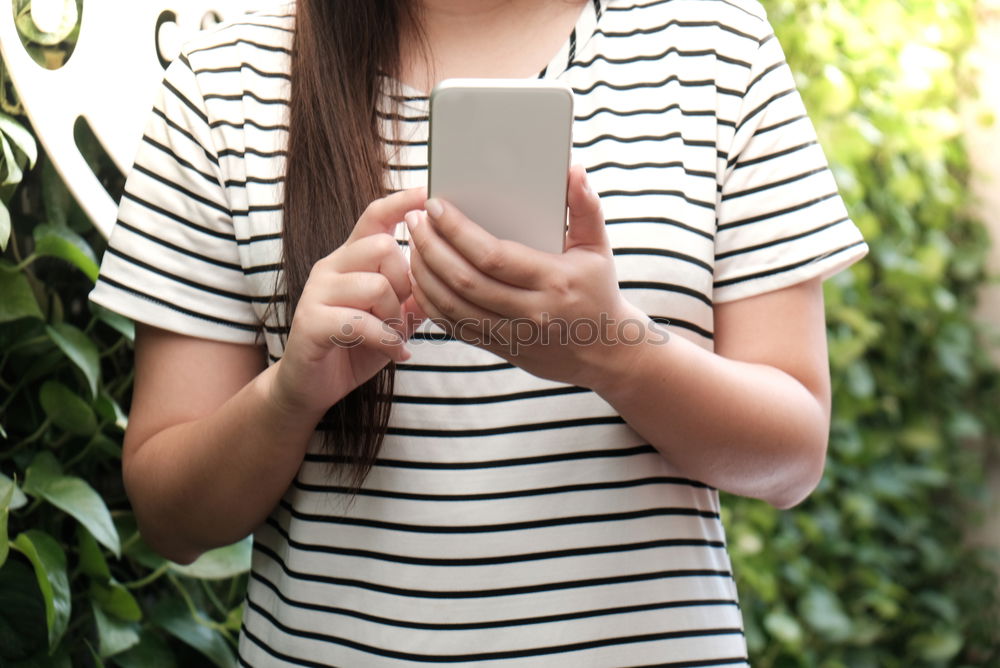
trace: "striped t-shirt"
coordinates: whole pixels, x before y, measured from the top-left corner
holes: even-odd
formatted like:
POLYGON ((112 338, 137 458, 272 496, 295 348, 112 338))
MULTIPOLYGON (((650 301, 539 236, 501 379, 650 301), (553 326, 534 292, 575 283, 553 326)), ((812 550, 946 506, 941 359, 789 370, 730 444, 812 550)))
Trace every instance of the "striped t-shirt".
MULTIPOLYGON (((398 367, 393 410, 383 449, 360 494, 349 503, 315 437, 295 481, 257 533, 239 650, 243 666, 389 666, 428 663, 519 666, 744 666, 747 649, 715 490, 676 471, 596 393, 534 377, 499 358, 424 326, 409 344, 414 357, 398 367)), ((850 222, 772 30, 755 0, 595 0, 586 4, 572 34, 540 76, 568 83, 575 90, 574 161, 583 164, 600 195, 623 294, 655 320, 710 350, 713 345, 713 304, 754 296, 838 271, 864 255, 867 246, 850 222)), ((280 263, 281 193, 294 4, 286 4, 198 35, 168 69, 127 185, 92 300, 142 322, 191 336, 252 345, 262 327, 271 362, 282 357, 279 322, 261 323, 280 263)), ((403 144, 389 153, 394 187, 426 183, 427 98, 409 88, 399 106, 403 144)))

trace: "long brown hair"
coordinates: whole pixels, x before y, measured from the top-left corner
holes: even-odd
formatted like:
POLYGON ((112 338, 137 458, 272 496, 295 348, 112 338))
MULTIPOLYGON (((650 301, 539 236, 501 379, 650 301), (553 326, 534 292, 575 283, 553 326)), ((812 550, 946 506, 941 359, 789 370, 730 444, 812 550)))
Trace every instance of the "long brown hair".
MULTIPOLYGON (((288 140, 283 204, 282 261, 285 296, 284 325, 288 327, 313 263, 344 243, 367 204, 388 193, 384 147, 377 110, 387 81, 399 80, 401 35, 406 26, 419 26, 413 2, 405 0, 297 0, 292 50, 288 140)), ((387 429, 393 388, 394 367, 391 363, 328 410, 321 424, 325 449, 336 463, 344 463, 352 489, 359 488, 376 458, 387 429)))

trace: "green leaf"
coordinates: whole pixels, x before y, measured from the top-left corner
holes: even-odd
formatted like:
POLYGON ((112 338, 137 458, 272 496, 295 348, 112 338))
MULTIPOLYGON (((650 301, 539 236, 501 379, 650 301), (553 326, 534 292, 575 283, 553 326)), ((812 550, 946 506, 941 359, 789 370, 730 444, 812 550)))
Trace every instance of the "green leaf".
POLYGON ((7 487, 6 492, 0 492, 0 569, 6 561, 9 551, 8 520, 9 508, 16 486, 12 484, 7 487))
POLYGON ((232 577, 247 572, 250 568, 252 549, 252 538, 248 536, 239 542, 206 552, 191 564, 184 566, 177 564, 171 564, 171 569, 178 573, 191 578, 215 580, 232 577))
POLYGON ((92 582, 89 592, 91 600, 99 604, 102 610, 120 620, 127 622, 134 622, 142 619, 142 610, 131 592, 113 579, 102 583, 97 581, 92 582))
POLYGON ((102 582, 110 581, 111 573, 105 558, 93 536, 82 525, 77 524, 77 535, 79 550, 79 563, 81 571, 85 574, 102 582))
POLYGON ((45 327, 50 338, 83 373, 88 382, 92 399, 97 397, 97 387, 100 375, 100 365, 98 349, 92 340, 81 330, 67 323, 59 323, 45 327))
POLYGON ((0 151, 3 155, 4 179, 0 181, 0 185, 15 184, 19 184, 24 176, 21 168, 17 161, 12 149, 6 136, 0 133, 0 151))
POLYGON ((36 580, 44 601, 49 648, 54 649, 59 643, 66 630, 71 614, 71 601, 65 554, 57 541, 48 534, 40 530, 30 529, 18 535, 12 545, 28 558, 34 568, 36 580))
POLYGON ((797 621, 785 612, 777 611, 773 611, 764 618, 764 626, 770 634, 782 642, 789 645, 796 646, 801 644, 802 638, 802 632, 801 627, 797 621))
POLYGON ((2 202, 0 202, 0 252, 6 251, 11 232, 11 222, 10 213, 6 205, 2 202))
POLYGON ((40 651, 45 651, 47 641, 46 628, 46 613, 42 595, 31 570, 21 559, 9 559, 0 570, 0 665, 7 659, 14 660, 23 659, 40 651))
POLYGON ((24 491, 28 494, 42 498, 72 516, 84 526, 96 540, 110 550, 116 557, 120 557, 121 549, 119 535, 107 507, 99 494, 83 479, 73 476, 62 475, 53 455, 48 452, 42 452, 35 459, 26 472, 24 491))
POLYGON ((10 140, 28 159, 29 168, 35 168, 38 155, 37 144, 30 131, 10 115, 0 111, 0 132, 3 132, 10 140))
POLYGON ((89 404, 82 399, 66 386, 58 381, 49 380, 42 384, 39 394, 39 399, 45 413, 55 425, 74 435, 89 436, 97 430, 97 419, 89 404))
POLYGON ((110 422, 123 431, 127 428, 128 420, 127 416, 121 408, 117 401, 102 391, 98 396, 94 404, 94 408, 101 419, 110 422))
POLYGON ((103 322, 122 334, 129 341, 134 343, 135 333, 135 326, 133 321, 123 316, 93 302, 88 302, 92 312, 103 322))
POLYGON ((48 222, 60 227, 66 227, 68 218, 68 211, 71 206, 71 197, 65 185, 50 159, 42 160, 41 175, 41 194, 45 217, 48 222))
POLYGON ((113 661, 122 668, 177 668, 177 663, 173 652, 167 643, 153 630, 143 630, 140 634, 140 642, 130 649, 114 657, 113 661))
POLYGON ((97 280, 99 269, 98 263, 93 251, 85 239, 68 227, 48 224, 42 224, 35 227, 33 231, 33 237, 35 241, 35 253, 42 256, 59 258, 72 264, 78 268, 93 282, 97 280))
POLYGON ((839 643, 850 637, 852 630, 851 620, 845 613, 839 600, 827 589, 815 585, 807 592, 800 605, 800 611, 807 624, 832 642, 839 643))
POLYGON ((915 635, 910 644, 912 650, 926 662, 946 662, 954 658, 961 650, 964 644, 961 634, 954 631, 935 631, 915 635))
POLYGON ((0 499, 8 493, 8 487, 13 490, 10 502, 8 507, 13 510, 23 507, 27 502, 27 498, 21 490, 13 480, 0 472, 0 499))
POLYGON ((138 631, 133 623, 121 621, 107 616, 100 607, 92 600, 92 608, 98 633, 99 654, 102 659, 116 655, 138 644, 140 637, 138 631))
POLYGON ((236 664, 232 651, 222 635, 195 619, 183 602, 175 598, 169 598, 161 601, 154 610, 151 616, 152 621, 158 626, 204 655, 220 668, 234 668, 236 664))
POLYGON ((0 323, 8 322, 27 317, 43 319, 43 314, 39 308, 33 292, 27 278, 21 273, 15 270, 14 266, 8 262, 0 260, 0 323))

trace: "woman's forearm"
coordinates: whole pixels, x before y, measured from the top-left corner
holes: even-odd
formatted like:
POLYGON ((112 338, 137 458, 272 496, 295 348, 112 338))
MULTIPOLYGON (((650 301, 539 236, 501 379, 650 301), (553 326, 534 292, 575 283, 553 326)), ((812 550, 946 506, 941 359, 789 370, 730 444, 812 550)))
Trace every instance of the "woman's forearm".
POLYGON ((645 342, 633 347, 620 347, 618 355, 605 355, 596 363, 604 366, 593 388, 618 411, 626 421, 684 475, 731 493, 763 499, 778 507, 789 507, 803 500, 815 486, 822 475, 829 430, 828 406, 793 376, 775 367, 727 359, 675 334, 665 342, 645 342))
POLYGON ((188 563, 206 550, 234 542, 249 534, 266 517, 285 491, 299 468, 309 440, 321 415, 303 415, 276 405, 271 397, 268 387, 278 366, 271 365, 211 414, 199 419, 174 425, 159 432, 144 442, 126 462, 123 473, 128 492, 144 538, 158 551, 174 561, 188 563))

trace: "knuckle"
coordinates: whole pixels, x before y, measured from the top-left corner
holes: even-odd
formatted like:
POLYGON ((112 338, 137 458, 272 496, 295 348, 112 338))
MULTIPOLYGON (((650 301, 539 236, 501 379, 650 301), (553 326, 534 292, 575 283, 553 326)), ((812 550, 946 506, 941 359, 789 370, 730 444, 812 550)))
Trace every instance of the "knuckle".
POLYGON ((386 233, 381 233, 373 236, 372 242, 375 247, 376 252, 383 256, 387 256, 396 252, 399 250, 397 241, 390 235, 386 233))
POLYGON ((452 277, 452 282, 454 287, 462 291, 469 291, 474 287, 475 281, 472 276, 472 275, 466 272, 456 272, 452 277))
POLYGON ((492 273, 503 270, 506 265, 506 254, 500 246, 492 244, 485 249, 480 256, 480 267, 488 273, 492 273))

